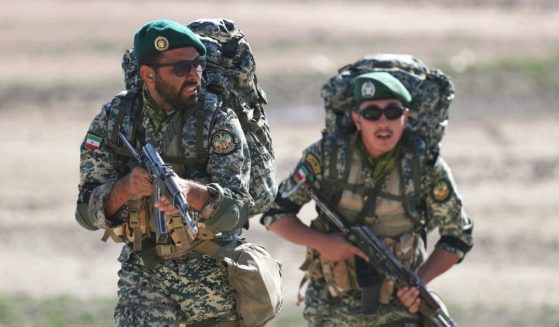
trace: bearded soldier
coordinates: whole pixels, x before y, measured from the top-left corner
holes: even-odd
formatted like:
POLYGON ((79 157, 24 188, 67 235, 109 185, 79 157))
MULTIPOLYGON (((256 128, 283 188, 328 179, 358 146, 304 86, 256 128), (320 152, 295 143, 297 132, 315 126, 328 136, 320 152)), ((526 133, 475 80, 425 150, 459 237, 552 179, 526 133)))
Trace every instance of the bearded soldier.
POLYGON ((134 36, 134 54, 138 61, 143 87, 120 94, 107 104, 94 119, 81 146, 79 195, 75 219, 84 227, 91 230, 102 228, 116 241, 125 243, 120 258, 118 301, 115 311, 115 321, 118 326, 173 326, 181 323, 194 326, 239 326, 234 293, 220 264, 200 246, 199 237, 217 235, 214 244, 236 239, 247 222, 252 204, 248 191, 250 168, 250 156, 245 137, 238 119, 232 110, 220 107, 217 97, 201 89, 202 73, 206 64, 206 48, 197 35, 183 25, 169 20, 157 20, 144 25, 134 36), (179 184, 196 220, 205 224, 208 233, 190 234, 171 202, 165 197, 158 201, 152 200, 153 186, 147 172, 133 160, 116 136, 121 129, 125 131, 130 141, 137 147, 150 142, 161 154, 165 162, 171 162, 179 178, 179 184), (154 242, 154 207, 166 212, 165 219, 171 238, 170 242, 163 244, 154 242))
MULTIPOLYGON (((307 167, 315 177, 315 188, 353 224, 366 225, 391 249, 402 262, 415 271, 426 284, 462 260, 472 246, 472 223, 466 214, 449 168, 440 156, 434 162, 427 159, 420 142, 406 126, 408 120, 411 95, 401 82, 388 72, 374 72, 356 76, 354 93, 357 104, 350 115, 358 131, 351 137, 329 134, 306 149, 297 165, 307 167), (433 251, 425 260, 425 234, 437 227, 441 236, 433 251)), ((311 200, 310 192, 305 187, 298 187, 297 167, 291 175, 281 183, 278 195, 270 210, 260 220, 268 229, 289 241, 307 247, 307 258, 302 267, 310 280, 305 295, 304 316, 310 326, 422 326, 422 321, 417 313, 420 303, 417 288, 402 288, 397 290, 392 280, 366 268, 367 257, 364 252, 350 243, 320 215, 308 226, 302 223, 296 215, 302 206, 311 200), (365 287, 376 291, 363 296, 365 287), (373 302, 374 309, 364 312, 363 307, 370 307, 373 302)))

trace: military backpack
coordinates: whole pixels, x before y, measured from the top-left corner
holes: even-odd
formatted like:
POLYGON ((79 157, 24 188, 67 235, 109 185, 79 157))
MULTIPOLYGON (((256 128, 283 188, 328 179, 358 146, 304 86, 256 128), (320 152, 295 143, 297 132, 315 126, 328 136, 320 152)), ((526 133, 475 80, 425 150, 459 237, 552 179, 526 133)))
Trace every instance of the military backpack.
MULTIPOLYGON (((275 158, 268 121, 264 109, 267 102, 265 93, 259 85, 255 74, 256 66, 254 57, 250 46, 244 35, 235 25, 233 21, 225 19, 201 19, 192 22, 186 26, 199 35, 206 48, 207 66, 203 73, 203 86, 208 92, 218 95, 222 106, 234 110, 239 119, 249 146, 251 165, 249 191, 254 203, 250 213, 254 215, 264 212, 271 205, 277 191, 277 182, 275 178, 275 158)), ((138 90, 143 82, 139 76, 139 68, 131 48, 125 52, 122 65, 125 83, 127 90, 138 90)), ((201 136, 196 139, 198 149, 202 148, 203 141, 201 136)), ((204 159, 200 151, 199 164, 203 164, 204 159)), ((123 99, 123 103, 130 105, 134 102, 123 99)))
POLYGON ((432 70, 419 60, 409 55, 393 54, 372 54, 364 57, 351 64, 346 65, 339 69, 337 74, 332 77, 323 85, 321 92, 326 112, 326 134, 333 133, 344 135, 349 135, 355 131, 355 127, 351 118, 351 111, 357 105, 354 98, 354 85, 355 77, 367 72, 389 72, 401 82, 410 93, 413 99, 410 105, 410 114, 407 129, 412 132, 426 144, 428 157, 433 163, 439 153, 440 148, 439 144, 444 134, 448 120, 448 109, 454 97, 454 88, 449 78, 439 70, 432 70))

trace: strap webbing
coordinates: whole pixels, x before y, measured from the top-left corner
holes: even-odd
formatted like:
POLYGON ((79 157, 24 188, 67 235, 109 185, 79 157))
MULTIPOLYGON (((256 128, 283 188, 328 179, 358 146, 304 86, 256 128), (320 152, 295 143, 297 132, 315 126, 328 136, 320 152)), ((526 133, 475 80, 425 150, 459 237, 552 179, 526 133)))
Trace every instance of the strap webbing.
POLYGON ((203 129, 205 114, 203 110, 197 110, 195 114, 196 122, 196 156, 197 158, 201 158, 205 157, 205 154, 203 146, 203 129))
POLYGON ((358 224, 363 224, 366 217, 370 214, 374 215, 374 214, 376 210, 377 194, 374 189, 373 189, 366 201, 361 210, 356 217, 355 223, 358 224))
POLYGON ((187 117, 191 114, 192 110, 188 110, 185 112, 178 112, 172 119, 168 125, 161 139, 162 148, 164 149, 164 153, 168 153, 171 149, 168 149, 172 143, 174 138, 178 135, 179 139, 177 142, 177 150, 175 153, 179 154, 184 152, 184 150, 180 138, 184 123, 187 117))
POLYGON ((118 144, 118 140, 119 140, 118 134, 120 130, 120 125, 121 127, 124 117, 124 116, 130 109, 129 101, 125 101, 123 106, 120 108, 111 134, 111 140, 114 144, 118 144))
POLYGON ((338 145, 336 141, 334 141, 332 147, 332 149, 330 153, 329 168, 329 177, 333 179, 335 179, 337 175, 336 164, 337 166, 338 149, 338 145))
POLYGON ((168 152, 180 154, 184 153, 184 148, 180 138, 177 142, 177 151, 170 151, 169 147, 172 143, 174 137, 181 132, 185 121, 194 113, 195 117, 195 132, 196 144, 195 148, 196 154, 196 158, 185 158, 181 155, 177 156, 171 155, 163 155, 162 157, 164 161, 172 164, 177 164, 191 167, 204 165, 207 160, 207 154, 204 150, 204 125, 206 114, 204 111, 205 99, 202 95, 195 110, 190 110, 180 115, 175 116, 167 129, 162 141, 163 148, 168 152))
MULTIPOLYGON (((138 106, 135 118, 134 125, 132 132, 131 139, 133 141, 139 139, 142 145, 145 141, 145 134, 143 126, 143 105, 139 106, 138 106)), ((119 127, 122 125, 118 124, 120 125, 114 125, 119 127)))

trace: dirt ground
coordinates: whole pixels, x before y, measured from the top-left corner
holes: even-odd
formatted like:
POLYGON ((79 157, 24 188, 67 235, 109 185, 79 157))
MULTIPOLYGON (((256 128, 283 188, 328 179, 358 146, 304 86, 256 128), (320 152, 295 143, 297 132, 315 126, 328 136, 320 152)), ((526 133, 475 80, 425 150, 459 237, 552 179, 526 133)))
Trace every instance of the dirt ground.
MULTIPOLYGON (((4 249, 0 253, 0 296, 25 295, 42 298, 65 294, 85 299, 116 296, 116 280, 118 245, 100 242, 101 234, 84 231, 73 221, 79 176, 79 145, 94 114, 122 85, 119 67, 122 50, 130 45, 131 35, 143 23, 153 18, 166 17, 183 21, 210 15, 232 17, 242 26, 255 48, 263 83, 287 72, 294 74, 293 81, 305 74, 333 74, 336 68, 371 51, 412 53, 430 63, 447 63, 459 80, 460 63, 468 65, 498 61, 502 58, 519 60, 549 58, 558 55, 559 9, 550 2, 496 1, 491 5, 450 5, 444 1, 422 2, 420 7, 403 0, 389 6, 378 2, 320 2, 316 1, 271 3, 256 1, 224 5, 212 1, 201 4, 181 2, 142 3, 45 1, 30 7, 28 2, 5 1, 0 4, 0 38, 15 51, 0 51, 0 239, 4 249)), ((479 317, 461 321, 461 326, 524 326, 522 317, 543 308, 559 312, 559 288, 556 277, 559 266, 559 203, 556 198, 559 187, 558 113, 548 106, 558 99, 553 94, 523 93, 515 99, 517 115, 506 115, 511 101, 498 97, 499 86, 479 92, 496 93, 492 99, 473 101, 464 90, 475 90, 475 85, 457 83, 457 100, 441 153, 452 168, 467 210, 475 222, 475 246, 464 262, 430 284, 454 309, 479 312, 479 317), (530 103, 538 103, 538 108, 529 108, 530 103)), ((270 99, 269 112, 280 179, 284 179, 304 147, 321 137, 323 114, 316 96, 301 102, 270 99)), ((301 273, 298 269, 305 249, 284 242, 265 230, 254 217, 246 238, 266 246, 284 264, 286 312, 299 312, 294 303, 301 273)), ((307 220, 313 218, 313 208, 309 205, 303 209, 302 217, 307 220)), ((436 233, 431 238, 431 245, 438 239, 436 233)))

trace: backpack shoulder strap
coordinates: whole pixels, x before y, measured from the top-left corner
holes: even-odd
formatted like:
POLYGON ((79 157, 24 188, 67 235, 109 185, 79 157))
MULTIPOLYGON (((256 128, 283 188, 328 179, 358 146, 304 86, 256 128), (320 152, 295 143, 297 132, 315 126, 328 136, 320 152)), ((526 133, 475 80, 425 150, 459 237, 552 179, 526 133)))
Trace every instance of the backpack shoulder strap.
MULTIPOLYGON (((204 122, 206 114, 204 110, 196 110, 195 114, 196 128, 195 126, 196 144, 196 157, 198 158, 202 158, 208 155, 206 153, 204 150, 203 145, 203 140, 204 122)), ((202 103, 203 108, 205 105, 205 103, 202 103)))
POLYGON ((335 134, 328 134, 324 133, 321 142, 322 151, 321 152, 322 157, 320 162, 327 163, 326 169, 323 172, 324 190, 327 196, 333 201, 337 202, 343 188, 347 186, 346 182, 349 174, 349 165, 351 153, 346 154, 347 161, 345 166, 340 179, 338 168, 337 170, 338 163, 338 159, 340 151, 349 151, 351 139, 346 137, 335 134))
POLYGON ((185 153, 181 140, 177 140, 178 149, 176 155, 163 155, 164 162, 192 167, 205 165, 208 159, 208 154, 207 150, 204 146, 204 139, 205 141, 204 130, 207 129, 210 133, 219 107, 219 99, 216 95, 206 92, 202 92, 194 110, 188 112, 177 116, 171 123, 162 141, 163 148, 167 150, 176 136, 180 136, 185 122, 193 114, 195 121, 195 148, 196 158, 186 158, 180 154, 185 153), (207 119, 208 115, 213 118, 207 119))
MULTIPOLYGON (((112 100, 113 108, 117 108, 116 118, 109 136, 109 141, 108 143, 116 154, 129 157, 131 156, 127 148, 121 145, 120 144, 118 134, 126 115, 132 113, 133 106, 138 100, 141 90, 137 88, 132 88, 132 89, 121 92, 112 100)), ((137 109, 136 116, 140 116, 139 123, 137 118, 136 120, 131 135, 133 142, 136 138, 138 133, 138 128, 141 127, 141 117, 143 109, 141 104, 137 109)))

